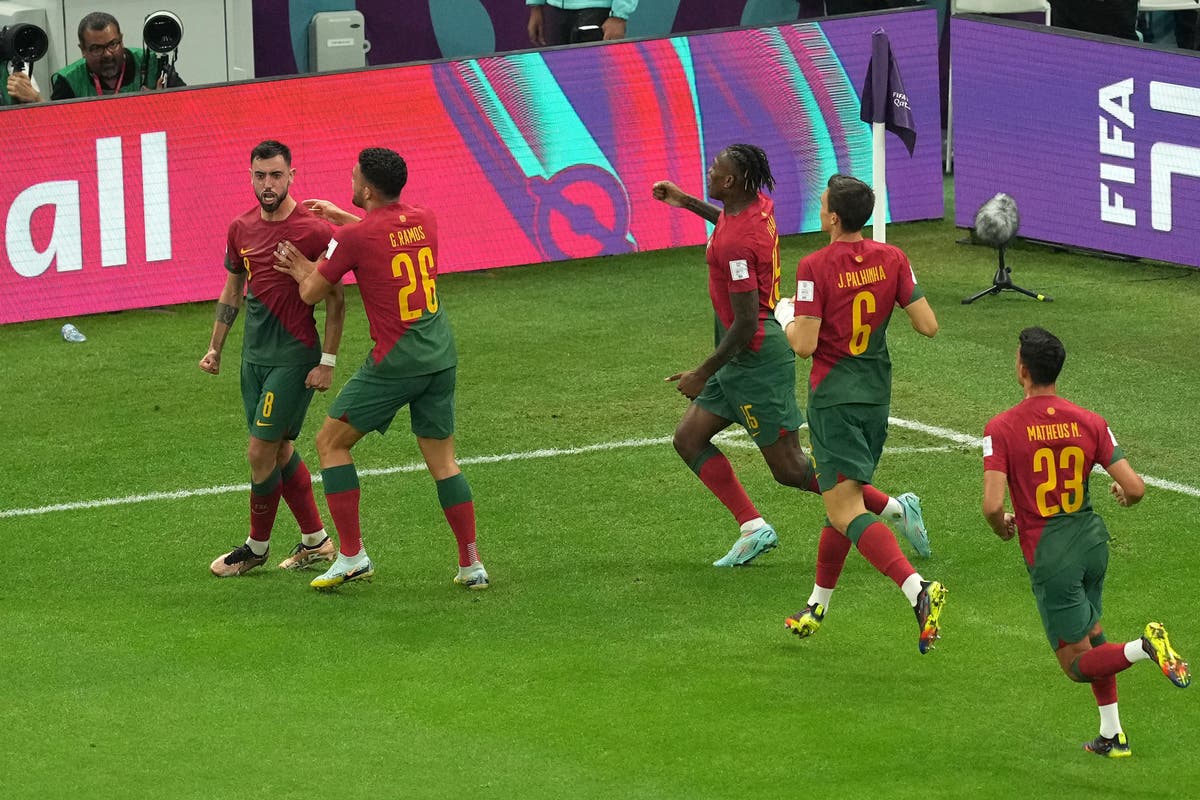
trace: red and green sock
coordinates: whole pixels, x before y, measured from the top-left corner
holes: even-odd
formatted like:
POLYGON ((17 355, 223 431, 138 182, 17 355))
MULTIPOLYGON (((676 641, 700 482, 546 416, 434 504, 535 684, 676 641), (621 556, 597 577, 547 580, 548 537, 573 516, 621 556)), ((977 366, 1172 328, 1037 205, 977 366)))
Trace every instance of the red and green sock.
POLYGON ((322 470, 323 484, 327 502, 334 525, 338 535, 340 553, 348 558, 358 555, 362 550, 359 509, 360 491, 356 467, 351 463, 328 468, 322 470))
POLYGON ((440 504, 457 543, 458 551, 458 563, 460 567, 467 567, 480 560, 477 552, 475 511, 470 486, 464 475, 460 472, 454 475, 435 482, 440 504))
POLYGON ((728 459, 713 445, 709 444, 689 466, 705 485, 731 513, 740 525, 744 523, 761 517, 737 477, 728 459))

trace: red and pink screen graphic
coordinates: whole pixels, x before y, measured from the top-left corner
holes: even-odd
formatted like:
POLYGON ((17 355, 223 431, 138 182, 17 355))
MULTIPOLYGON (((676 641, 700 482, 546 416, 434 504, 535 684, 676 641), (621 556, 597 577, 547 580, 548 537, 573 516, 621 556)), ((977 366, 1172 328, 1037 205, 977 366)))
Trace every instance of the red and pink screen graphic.
MULTIPOLYGON (((438 215, 443 273, 699 244, 709 235, 704 221, 652 200, 653 182, 665 178, 702 197, 706 165, 727 144, 743 140, 762 145, 773 161, 779 228, 783 234, 815 229, 823 177, 834 171, 861 173, 870 156, 869 127, 858 122, 858 92, 877 22, 868 17, 701 35, 185 90, 4 110, 9 158, 0 176, 0 209, 5 215, 5 240, 0 252, 1 323, 214 299, 224 283, 224 238, 231 219, 256 205, 249 174, 249 152, 260 140, 278 139, 291 147, 296 177, 291 192, 296 199, 322 198, 351 209, 351 170, 362 147, 385 146, 401 152, 410 164, 405 199, 432 209, 438 215)), ((901 58, 923 139, 911 159, 898 141, 889 144, 892 220, 941 217, 942 190, 938 159, 936 20, 932 11, 888 15, 888 31, 901 58)))

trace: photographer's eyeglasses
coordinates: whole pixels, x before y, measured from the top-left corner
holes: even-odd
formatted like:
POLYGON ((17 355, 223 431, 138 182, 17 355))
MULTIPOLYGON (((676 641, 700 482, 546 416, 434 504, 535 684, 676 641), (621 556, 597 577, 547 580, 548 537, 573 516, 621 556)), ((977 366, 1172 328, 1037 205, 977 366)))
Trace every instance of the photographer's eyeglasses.
POLYGON ((89 45, 85 48, 87 53, 92 56, 97 57, 102 55, 106 52, 110 54, 114 55, 121 49, 123 42, 123 37, 119 37, 106 44, 95 44, 89 45))

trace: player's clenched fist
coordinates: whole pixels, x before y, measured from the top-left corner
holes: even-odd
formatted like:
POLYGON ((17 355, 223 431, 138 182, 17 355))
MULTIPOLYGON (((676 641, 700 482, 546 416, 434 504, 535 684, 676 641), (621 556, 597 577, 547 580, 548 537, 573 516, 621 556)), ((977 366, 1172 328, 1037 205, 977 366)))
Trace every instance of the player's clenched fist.
POLYGON ((214 375, 219 374, 220 364, 220 354, 214 349, 209 349, 206 354, 199 362, 199 368, 204 371, 214 375))
POLYGON ((653 185, 652 192, 655 199, 665 202, 669 205, 677 207, 682 207, 685 195, 674 182, 666 181, 658 181, 653 185))

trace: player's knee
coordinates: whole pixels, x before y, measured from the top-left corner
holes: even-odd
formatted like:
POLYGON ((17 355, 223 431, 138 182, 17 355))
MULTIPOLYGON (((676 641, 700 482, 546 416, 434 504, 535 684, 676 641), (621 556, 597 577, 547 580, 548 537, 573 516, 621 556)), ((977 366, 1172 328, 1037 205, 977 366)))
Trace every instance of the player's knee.
POLYGON ((275 468, 278 451, 278 443, 251 438, 247 450, 247 459, 253 471, 269 471, 275 468))
POLYGON ((675 450, 680 457, 689 464, 697 458, 708 443, 707 441, 698 441, 696 436, 681 426, 676 428, 672 438, 672 443, 675 450))
POLYGON ((782 485, 792 487, 800 487, 798 469, 798 465, 794 464, 781 463, 777 461, 769 461, 768 463, 772 476, 776 482, 782 485))
POLYGON ((323 458, 327 456, 335 450, 336 441, 334 435, 327 427, 323 427, 318 432, 315 438, 315 443, 319 456, 323 458))

